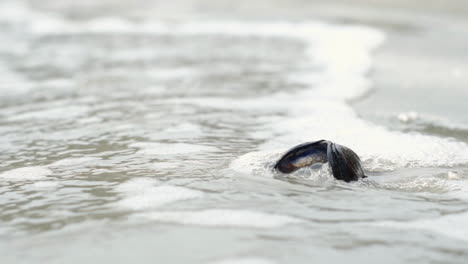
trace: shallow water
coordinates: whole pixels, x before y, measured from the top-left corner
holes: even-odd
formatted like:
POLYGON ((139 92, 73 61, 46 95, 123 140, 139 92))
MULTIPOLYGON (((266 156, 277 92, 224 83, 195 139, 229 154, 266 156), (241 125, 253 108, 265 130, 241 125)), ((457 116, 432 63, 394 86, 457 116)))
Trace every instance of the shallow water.
POLYGON ((0 73, 0 194, 2 263, 77 263, 81 262, 126 263, 133 261, 141 263, 303 263, 318 262, 441 263, 462 263, 467 258, 468 232, 466 228, 468 197, 468 146, 461 140, 434 133, 407 131, 398 126, 417 123, 412 113, 403 113, 397 126, 384 127, 361 119, 347 102, 359 98, 371 89, 372 54, 385 40, 385 33, 373 28, 332 24, 318 21, 160 20, 150 16, 136 21, 123 16, 72 19, 67 16, 40 10, 19 2, 9 2, 0 6, 0 73), (273 174, 271 165, 283 152, 295 144, 323 138, 338 142, 354 149, 362 158, 370 177, 357 183, 347 184, 333 180, 326 165, 315 169, 304 169, 288 176, 273 174))

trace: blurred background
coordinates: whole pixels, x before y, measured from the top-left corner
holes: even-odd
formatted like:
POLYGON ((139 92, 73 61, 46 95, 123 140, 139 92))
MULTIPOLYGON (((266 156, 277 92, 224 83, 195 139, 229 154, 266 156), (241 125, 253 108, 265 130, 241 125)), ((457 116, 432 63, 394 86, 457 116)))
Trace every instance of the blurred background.
MULTIPOLYGON (((119 1, 115 0, 105 1, 48 1, 27 1, 30 6, 46 11, 59 13, 71 19, 83 20, 101 17, 118 16, 136 20, 150 17, 163 20, 193 20, 208 19, 257 21, 262 20, 279 20, 302 21, 310 19, 327 21, 343 24, 363 24, 379 28, 387 33, 387 40, 376 55, 372 78, 377 83, 372 92, 372 98, 358 102, 356 106, 360 113, 376 122, 398 112, 414 112, 423 113, 433 118, 446 119, 449 115, 453 122, 466 122, 464 101, 468 96, 466 87, 466 56, 465 18, 468 11, 468 4, 460 0, 440 1, 388 1, 384 0, 326 1, 301 1, 297 0, 287 1, 173 1, 169 2, 155 1, 119 1), (423 92, 426 100, 418 100, 423 92)), ((414 127, 410 128, 430 133, 443 133, 444 128, 432 126, 414 127)), ((451 136, 466 138, 456 131, 451 136)))
POLYGON ((216 263, 261 264, 321 262, 438 263, 465 263, 468 256, 468 210, 468 103, 468 2, 459 0, 401 1, 380 0, 324 1, 287 0, 267 1, 182 0, 166 1, 114 0, 91 1, 47 0, 7 0, 0 3, 0 247, 3 263, 130 263, 216 263), (298 143, 326 139, 348 146, 359 154, 369 178, 352 184, 334 180, 327 166, 302 169, 290 175, 278 175, 271 168, 280 155, 298 143))

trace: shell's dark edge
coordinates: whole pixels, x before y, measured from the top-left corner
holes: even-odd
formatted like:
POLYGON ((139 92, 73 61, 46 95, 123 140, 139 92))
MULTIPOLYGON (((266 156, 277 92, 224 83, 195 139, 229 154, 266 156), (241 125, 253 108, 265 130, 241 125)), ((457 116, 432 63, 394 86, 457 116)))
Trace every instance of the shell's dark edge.
POLYGON ((332 169, 333 175, 336 179, 346 181, 346 182, 355 181, 365 177, 364 174, 359 156, 355 152, 348 148, 344 146, 330 142, 327 150, 327 154, 330 166, 332 169))
POLYGON ((274 167, 277 170, 283 173, 290 173, 302 168, 295 165, 295 161, 298 159, 308 155, 314 155, 315 158, 322 163, 324 163, 328 161, 333 173, 333 175, 336 179, 346 181, 346 182, 355 181, 366 177, 364 174, 359 156, 352 150, 344 146, 325 140, 320 140, 313 142, 309 142, 298 145, 287 151, 278 161, 274 167))

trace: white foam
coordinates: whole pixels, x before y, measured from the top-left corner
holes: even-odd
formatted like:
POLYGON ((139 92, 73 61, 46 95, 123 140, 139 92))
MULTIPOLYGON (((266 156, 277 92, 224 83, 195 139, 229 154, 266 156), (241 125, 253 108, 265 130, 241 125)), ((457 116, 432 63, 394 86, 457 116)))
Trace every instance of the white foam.
POLYGON ((12 22, 10 23, 19 22, 23 22, 28 13, 29 13, 27 8, 24 4, 17 1, 1 1, 4 2, 0 4, 0 21, 3 22, 12 22))
POLYGON ((76 158, 67 158, 59 160, 49 165, 49 167, 55 168, 60 167, 67 167, 80 165, 87 164, 91 162, 94 162, 100 159, 96 158, 90 157, 78 157, 76 158))
POLYGON ((146 155, 162 155, 166 156, 171 155, 186 154, 190 154, 202 152, 213 152, 218 150, 217 148, 209 146, 197 145, 193 144, 181 143, 165 143, 143 142, 135 143, 128 146, 135 148, 139 148, 140 150, 138 153, 146 155))
POLYGON ((253 151, 255 152, 250 152, 232 161, 230 165, 230 168, 235 170, 244 174, 251 174, 255 170, 261 174, 267 173, 267 172, 272 170, 274 165, 274 161, 278 160, 280 157, 280 153, 277 151, 253 151))
POLYGON ((160 183, 158 180, 151 178, 135 178, 118 185, 115 190, 122 193, 130 193, 130 194, 134 193, 138 193, 154 186, 160 183))
POLYGON ((137 210, 156 208, 166 204, 178 201, 193 199, 203 197, 203 192, 182 187, 167 185, 159 185, 159 181, 148 178, 137 178, 139 179, 134 179, 119 185, 116 190, 125 196, 122 200, 117 203, 118 206, 126 209, 137 210))
POLYGON ((38 189, 54 189, 61 185, 59 184, 61 183, 54 181, 37 181, 32 184, 32 186, 38 189))
POLYGON ((459 173, 453 171, 449 171, 447 174, 447 179, 452 180, 458 180, 462 179, 461 175, 459 175, 459 173))
POLYGON ((84 115, 89 112, 89 108, 85 106, 65 106, 63 105, 56 108, 46 109, 48 110, 43 110, 31 109, 30 111, 23 113, 18 113, 13 116, 9 117, 8 120, 13 121, 22 121, 34 119, 43 119, 47 120, 54 119, 73 119, 84 115))
POLYGON ((14 169, 0 173, 0 178, 5 180, 16 181, 20 181, 39 180, 43 179, 52 174, 52 171, 47 168, 48 167, 38 166, 33 166, 31 167, 26 167, 14 169))
POLYGON ((397 119, 398 117, 398 120, 404 123, 412 122, 420 118, 418 113, 414 111, 409 111, 411 112, 405 112, 398 114, 397 119))
MULTIPOLYGON (((180 139, 192 139, 201 137, 204 134, 199 126, 192 123, 185 122, 183 123, 168 127, 168 128, 153 134, 149 134, 148 137, 153 140, 171 139, 175 140, 180 139)), ((193 150, 193 147, 189 148, 193 150)))
POLYGON ((426 230, 437 233, 457 239, 465 241, 468 241, 468 229, 466 228, 466 224, 468 220, 468 213, 464 213, 460 214, 456 214, 443 216, 438 218, 430 219, 425 219, 406 222, 387 221, 378 223, 375 225, 394 228, 403 230, 412 229, 417 229, 426 230))
MULTIPOLYGON (((436 175, 432 176, 425 171, 417 173, 417 175, 424 175, 422 176, 416 176, 405 175, 394 177, 385 177, 379 178, 378 182, 384 187, 400 190, 408 192, 422 192, 439 193, 443 193, 447 196, 450 196, 458 198, 468 198, 468 195, 460 196, 465 190, 468 186, 464 180, 451 178, 443 173, 436 175)), ((451 175, 450 171, 448 175, 451 175)))
POLYGON ((385 128, 368 123, 353 116, 352 112, 342 112, 340 117, 328 114, 317 117, 293 117, 273 125, 275 131, 285 136, 278 136, 273 140, 267 141, 261 148, 265 150, 275 150, 282 152, 295 145, 304 142, 322 139, 328 139, 351 148, 359 154, 364 162, 366 169, 378 171, 389 170, 400 168, 435 166, 454 166, 468 163, 468 146, 464 143, 453 140, 431 136, 390 131, 385 128), (313 131, 314 138, 307 131, 313 131))
POLYGON ((259 228, 273 228, 280 227, 285 225, 302 223, 302 220, 293 217, 246 210, 220 209, 208 209, 210 210, 194 211, 175 211, 155 212, 143 214, 141 216, 161 222, 174 223, 190 225, 213 226, 259 228))

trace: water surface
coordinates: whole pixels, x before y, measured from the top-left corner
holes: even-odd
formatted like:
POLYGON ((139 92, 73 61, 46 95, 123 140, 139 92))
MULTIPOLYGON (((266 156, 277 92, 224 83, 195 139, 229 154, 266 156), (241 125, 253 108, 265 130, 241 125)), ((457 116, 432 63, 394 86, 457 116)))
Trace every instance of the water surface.
POLYGON ((398 125, 382 126, 362 119, 348 103, 370 92, 373 53, 385 40, 385 34, 380 30, 366 26, 336 24, 312 20, 227 20, 191 19, 166 20, 151 16, 135 19, 124 16, 72 17, 16 2, 1 5, 0 68, 0 194, 2 263, 80 263, 84 262, 123 263, 134 261, 141 263, 299 263, 321 262, 438 263, 442 262, 461 263, 467 258, 467 231, 468 148, 462 139, 439 134, 409 131, 398 127, 418 119, 412 113, 402 113, 398 125), (360 154, 371 178, 349 184, 333 180, 326 164, 318 169, 303 169, 288 177, 271 171, 272 163, 286 150, 295 144, 325 138, 350 147, 360 154))

